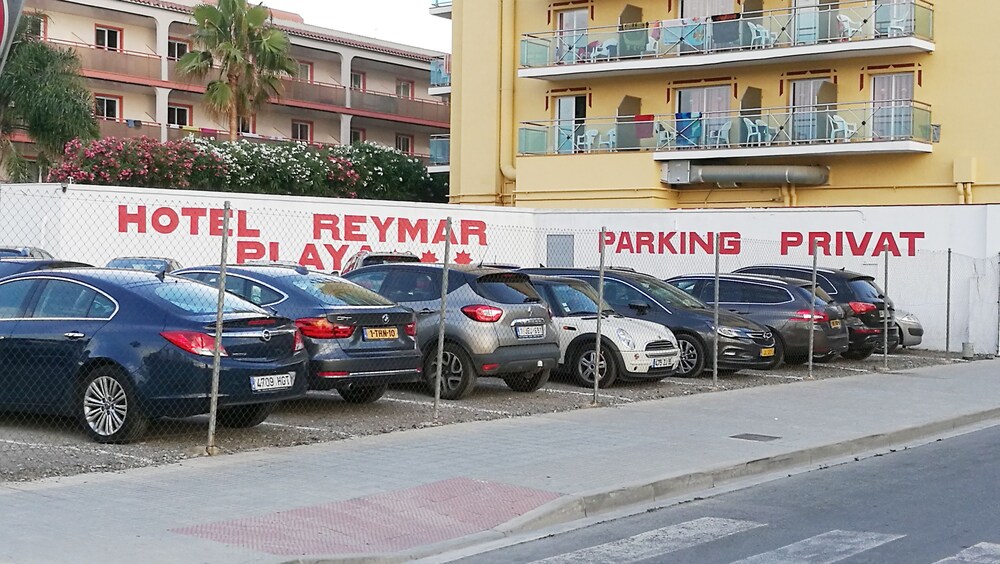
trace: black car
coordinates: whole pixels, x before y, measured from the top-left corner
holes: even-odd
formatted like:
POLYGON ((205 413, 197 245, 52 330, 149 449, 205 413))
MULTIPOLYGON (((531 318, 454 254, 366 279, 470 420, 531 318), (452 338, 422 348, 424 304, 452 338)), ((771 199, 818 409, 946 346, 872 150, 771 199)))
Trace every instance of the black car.
MULTIPOLYGON (((629 270, 610 269, 605 272, 604 299, 619 315, 656 322, 669 327, 676 336, 681 353, 679 377, 696 377, 711 365, 715 334, 713 311, 698 299, 654 277, 629 270)), ((727 311, 720 311, 719 371, 733 372, 743 369, 769 370, 779 365, 782 359, 781 342, 776 340, 769 329, 749 319, 727 311)), ((520 270, 525 273, 583 279, 597 289, 599 276, 598 270, 566 268, 533 268, 520 270)))
MULTIPOLYGON (((809 334, 813 332, 810 320, 815 320, 813 352, 817 361, 827 361, 848 350, 849 338, 844 312, 841 308, 824 300, 823 296, 829 297, 822 289, 818 289, 814 307, 809 306, 813 299, 811 283, 798 280, 746 274, 725 274, 720 276, 719 289, 719 304, 726 309, 745 316, 771 329, 780 341, 786 364, 800 364, 809 360, 809 334)), ((710 305, 715 303, 715 280, 712 274, 686 275, 672 278, 666 281, 710 305)))
MULTIPOLYGON (((300 266, 243 266, 227 266, 226 290, 259 306, 273 309, 277 314, 294 320, 302 333, 311 358, 309 377, 310 388, 316 390, 336 389, 346 402, 369 403, 378 400, 386 391, 389 384, 421 381, 421 357, 416 345, 416 320, 413 312, 343 278, 308 270, 300 266)), ((213 285, 218 283, 218 266, 207 266, 180 270, 174 274, 213 285)))
POLYGON ((21 273, 53 269, 72 268, 84 268, 92 266, 87 264, 78 262, 55 259, 45 259, 18 257, 16 258, 0 258, 0 278, 6 277, 21 273))
MULTIPOLYGON (((850 337, 850 348, 841 356, 854 360, 861 360, 870 356, 883 341, 884 322, 887 314, 889 329, 888 339, 890 348, 894 347, 898 342, 899 337, 895 330, 894 307, 893 303, 876 283, 874 277, 868 275, 841 269, 819 268, 817 272, 817 284, 837 303, 851 310, 853 315, 846 318, 850 337)), ((789 265, 760 265, 737 269, 736 273, 755 274, 807 280, 812 280, 812 267, 789 265)))
MULTIPOLYGON (((206 414, 210 409, 218 291, 187 279, 133 271, 94 269, 69 269, 21 274, 0 281, 0 410, 75 415, 93 440, 104 443, 130 442, 141 437, 150 419, 206 414)), ((228 296, 224 302, 218 422, 221 426, 250 427, 265 421, 275 403, 305 394, 307 353, 293 321, 275 316, 237 297, 228 296)))

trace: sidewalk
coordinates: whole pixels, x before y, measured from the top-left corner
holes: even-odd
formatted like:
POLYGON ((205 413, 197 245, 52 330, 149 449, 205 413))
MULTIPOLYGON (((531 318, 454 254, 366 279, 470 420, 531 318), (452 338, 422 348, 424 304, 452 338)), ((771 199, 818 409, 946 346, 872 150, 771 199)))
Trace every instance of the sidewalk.
POLYGON ((0 562, 275 562, 395 553, 421 557, 428 546, 474 535, 484 541, 533 527, 591 515, 632 503, 663 499, 724 480, 851 454, 931 435, 1000 416, 1000 361, 987 361, 894 374, 871 375, 731 391, 533 417, 447 426, 292 448, 187 461, 179 465, 103 475, 87 475, 26 484, 0 484, 0 562), (779 437, 765 441, 730 438, 741 433, 779 437))

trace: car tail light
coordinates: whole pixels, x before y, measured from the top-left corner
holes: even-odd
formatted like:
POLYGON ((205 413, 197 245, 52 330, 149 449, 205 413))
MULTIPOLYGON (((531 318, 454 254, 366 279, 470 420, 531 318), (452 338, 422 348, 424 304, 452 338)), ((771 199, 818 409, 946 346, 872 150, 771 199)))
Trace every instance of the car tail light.
POLYGON ((326 318, 321 317, 319 318, 302 318, 295 321, 296 325, 303 335, 307 337, 319 339, 343 339, 350 338, 353 334, 356 326, 335 324, 331 322, 326 318))
POLYGON ((850 302, 849 305, 856 315, 861 315, 867 313, 872 312, 877 310, 877 306, 873 304, 869 303, 861 302, 850 302))
POLYGON ((492 306, 484 305, 471 305, 463 307, 461 311, 467 316, 472 319, 479 322, 493 323, 499 321, 503 315, 503 310, 492 306))
POLYGON ((305 346, 302 336, 302 334, 300 331, 296 330, 294 337, 293 351, 298 352, 304 350, 305 346))
POLYGON ((350 372, 342 371, 335 371, 331 372, 318 372, 317 376, 321 378, 340 378, 350 376, 350 372))
POLYGON ((413 337, 416 337, 417 333, 416 323, 410 323, 406 325, 404 330, 406 335, 413 337))
MULTIPOLYGON (((214 346, 215 340, 213 336, 203 333, 191 331, 169 331, 167 332, 162 332, 161 336, 174 345, 183 350, 190 353, 201 356, 214 356, 214 346)), ((220 346, 220 352, 221 356, 229 356, 225 348, 220 346)))
POLYGON ((830 321, 829 315, 827 313, 820 311, 811 312, 810 310, 799 310, 789 319, 792 321, 802 321, 807 322, 811 320, 817 323, 825 323, 830 321))

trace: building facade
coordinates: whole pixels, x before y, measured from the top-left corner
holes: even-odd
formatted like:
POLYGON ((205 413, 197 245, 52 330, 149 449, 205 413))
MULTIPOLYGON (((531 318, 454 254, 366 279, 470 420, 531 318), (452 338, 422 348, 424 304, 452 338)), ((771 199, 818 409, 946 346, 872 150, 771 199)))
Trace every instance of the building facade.
MULTIPOLYGON (((428 94, 430 63, 442 53, 310 26, 294 13, 272 11, 274 21, 290 36, 292 57, 299 62, 299 74, 284 81, 283 91, 252 119, 240 122, 240 137, 262 142, 291 139, 320 144, 343 144, 369 140, 415 155, 430 155, 430 136, 448 132, 450 111, 446 101, 428 94)), ((228 138, 228 123, 211 116, 200 103, 207 81, 188 80, 175 73, 176 60, 195 47, 191 41, 193 0, 27 0, 26 9, 33 17, 34 32, 50 43, 76 51, 82 63, 82 72, 95 98, 95 112, 103 135, 121 137, 147 136, 164 140, 192 135, 228 138)))
POLYGON ((619 207, 623 208, 752 207, 983 203, 1000 201, 1000 139, 989 130, 995 114, 991 92, 1000 84, 999 64, 983 47, 1000 8, 994 0, 968 0, 937 6, 923 0, 456 0, 446 11, 453 21, 451 170, 451 202, 536 207, 619 207))

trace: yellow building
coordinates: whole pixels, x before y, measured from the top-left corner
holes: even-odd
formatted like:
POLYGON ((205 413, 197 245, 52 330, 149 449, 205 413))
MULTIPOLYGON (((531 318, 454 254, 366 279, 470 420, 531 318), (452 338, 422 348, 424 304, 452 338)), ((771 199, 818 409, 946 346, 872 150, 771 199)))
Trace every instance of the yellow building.
POLYGON ((942 7, 921 0, 458 0, 446 8, 432 8, 453 19, 451 181, 453 203, 544 207, 670 208, 984 203, 1000 202, 1000 138, 990 130, 999 121, 993 94, 1000 86, 1000 66, 988 45, 1000 7, 996 0, 953 0, 942 7))

